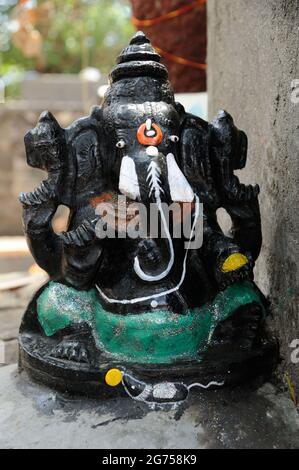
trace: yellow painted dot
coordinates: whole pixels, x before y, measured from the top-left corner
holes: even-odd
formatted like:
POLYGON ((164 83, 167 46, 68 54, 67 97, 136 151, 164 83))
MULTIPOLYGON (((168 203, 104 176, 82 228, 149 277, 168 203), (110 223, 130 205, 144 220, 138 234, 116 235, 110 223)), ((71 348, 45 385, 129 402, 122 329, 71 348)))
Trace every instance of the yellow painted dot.
POLYGON ((240 268, 248 263, 248 259, 245 255, 238 253, 234 253, 227 258, 223 264, 221 269, 223 273, 230 272, 236 270, 240 268))
POLYGON ((106 373, 105 380, 108 386, 114 387, 120 384, 122 380, 122 373, 119 369, 113 368, 115 369, 111 369, 106 373))

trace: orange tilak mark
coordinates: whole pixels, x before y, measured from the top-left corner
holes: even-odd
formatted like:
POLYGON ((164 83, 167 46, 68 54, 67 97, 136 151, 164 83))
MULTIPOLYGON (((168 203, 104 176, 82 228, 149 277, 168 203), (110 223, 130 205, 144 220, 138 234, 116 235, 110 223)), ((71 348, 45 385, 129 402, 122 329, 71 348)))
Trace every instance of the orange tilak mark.
POLYGON ((151 19, 139 19, 133 16, 132 19, 133 24, 138 27, 147 27, 152 26, 177 17, 182 15, 196 8, 205 4, 207 0, 197 0, 187 5, 165 14, 151 19))
POLYGON ((137 132, 137 138, 139 143, 143 145, 151 146, 155 146, 159 145, 162 141, 163 139, 163 135, 162 131, 159 126, 155 125, 157 124, 152 124, 152 128, 156 131, 156 136, 152 137, 148 137, 145 133, 146 129, 146 124, 142 124, 139 128, 137 132))

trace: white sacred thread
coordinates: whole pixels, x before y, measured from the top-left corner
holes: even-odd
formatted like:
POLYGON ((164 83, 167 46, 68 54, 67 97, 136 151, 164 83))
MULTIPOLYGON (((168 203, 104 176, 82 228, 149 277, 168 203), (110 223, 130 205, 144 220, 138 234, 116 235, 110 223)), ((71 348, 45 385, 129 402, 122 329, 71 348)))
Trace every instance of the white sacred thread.
POLYGON ((187 387, 188 389, 189 390, 194 387, 198 387, 206 389, 210 388, 212 386, 223 386, 225 382, 224 381, 220 382, 212 381, 205 385, 200 383, 196 383, 192 384, 187 387))
POLYGON ((122 299, 122 300, 110 298, 103 292, 97 284, 96 285, 97 290, 105 301, 109 303, 129 304, 133 304, 142 302, 153 299, 156 299, 175 292, 179 290, 184 281, 186 274, 186 266, 188 253, 192 240, 200 213, 200 206, 199 199, 197 195, 195 195, 195 215, 190 237, 188 244, 183 262, 183 266, 182 275, 180 280, 177 286, 165 291, 147 296, 137 298, 129 299, 122 299))

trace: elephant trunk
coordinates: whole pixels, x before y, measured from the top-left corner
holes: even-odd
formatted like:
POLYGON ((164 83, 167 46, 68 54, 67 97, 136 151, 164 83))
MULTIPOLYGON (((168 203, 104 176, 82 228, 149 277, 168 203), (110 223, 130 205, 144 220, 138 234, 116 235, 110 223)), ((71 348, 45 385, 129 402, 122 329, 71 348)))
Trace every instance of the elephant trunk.
POLYGON ((161 176, 161 168, 159 162, 159 158, 166 162, 167 170, 168 185, 170 190, 170 197, 173 202, 187 202, 191 203, 194 199, 194 193, 187 180, 180 169, 173 154, 169 153, 166 157, 159 152, 157 147, 152 146, 148 146, 145 152, 134 155, 134 160, 131 156, 125 155, 122 160, 120 172, 119 189, 121 193, 135 200, 137 199, 142 200, 145 195, 147 201, 151 198, 155 201, 161 219, 163 231, 168 243, 169 256, 169 260, 165 269, 159 274, 154 275, 148 274, 142 269, 138 256, 134 257, 134 270, 138 277, 144 281, 149 282, 156 282, 165 278, 171 270, 174 264, 175 256, 172 238, 169 231, 169 227, 162 206, 162 196, 164 192, 162 185, 161 179, 165 180, 165 175, 161 176), (139 174, 138 178, 136 171, 136 165, 139 174), (146 194, 144 194, 144 188, 146 188, 146 194))
POLYGON ((148 182, 150 190, 150 195, 154 197, 161 219, 163 228, 167 238, 168 242, 170 258, 167 266, 160 274, 156 275, 150 275, 145 273, 141 268, 138 256, 135 257, 134 262, 134 270, 138 277, 143 280, 149 282, 155 282, 159 281, 163 279, 168 275, 172 268, 175 260, 173 242, 170 234, 169 229, 162 206, 161 195, 164 192, 161 186, 161 182, 160 177, 161 171, 157 163, 153 159, 148 168, 147 182, 148 182))

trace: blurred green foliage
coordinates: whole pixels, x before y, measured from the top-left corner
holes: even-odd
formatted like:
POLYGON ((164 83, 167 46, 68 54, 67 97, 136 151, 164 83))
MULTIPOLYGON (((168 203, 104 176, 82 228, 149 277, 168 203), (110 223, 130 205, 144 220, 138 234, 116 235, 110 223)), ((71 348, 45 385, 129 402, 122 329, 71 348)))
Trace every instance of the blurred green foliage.
MULTIPOLYGON (((133 27, 130 20, 131 11, 129 0, 51 0, 55 12, 49 24, 35 24, 43 37, 43 51, 44 59, 42 64, 36 60, 26 58, 14 45, 11 40, 11 34, 15 25, 12 14, 17 0, 0 0, 0 76, 13 73, 19 71, 36 70, 49 73, 78 73, 83 67, 90 66, 99 68, 103 73, 107 73, 115 62, 115 58, 128 41, 133 32, 133 27)), ((41 5, 46 0, 36 0, 37 5, 41 5)))

